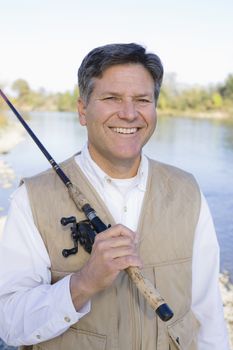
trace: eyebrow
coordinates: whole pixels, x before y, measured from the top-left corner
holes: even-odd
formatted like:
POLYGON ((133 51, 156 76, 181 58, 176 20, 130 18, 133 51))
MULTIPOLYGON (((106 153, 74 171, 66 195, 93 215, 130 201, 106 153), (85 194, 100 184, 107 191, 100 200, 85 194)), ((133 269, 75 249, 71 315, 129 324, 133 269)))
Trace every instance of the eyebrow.
MULTIPOLYGON (((117 96, 119 97, 123 95, 120 93, 115 92, 111 91, 107 91, 100 94, 102 95, 99 96, 110 95, 117 96)), ((137 94, 132 96, 138 98, 148 97, 152 97, 155 95, 152 93, 144 93, 142 94, 137 94)))
POLYGON ((138 98, 149 97, 153 97, 153 94, 147 93, 143 94, 139 94, 134 96, 138 98))

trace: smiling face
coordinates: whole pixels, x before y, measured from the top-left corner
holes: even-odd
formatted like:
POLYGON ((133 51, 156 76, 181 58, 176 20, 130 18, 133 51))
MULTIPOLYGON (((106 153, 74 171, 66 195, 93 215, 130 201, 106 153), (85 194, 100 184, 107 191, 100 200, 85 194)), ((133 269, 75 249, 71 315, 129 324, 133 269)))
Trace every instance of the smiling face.
POLYGON ((140 64, 123 64, 112 66, 106 69, 100 78, 94 78, 94 89, 87 104, 80 97, 78 104, 79 117, 81 125, 86 126, 88 133, 88 145, 90 154, 93 160, 109 175, 118 178, 131 177, 136 174, 140 161, 140 157, 142 148, 151 136, 156 126, 156 111, 154 95, 154 82, 149 72, 140 64))

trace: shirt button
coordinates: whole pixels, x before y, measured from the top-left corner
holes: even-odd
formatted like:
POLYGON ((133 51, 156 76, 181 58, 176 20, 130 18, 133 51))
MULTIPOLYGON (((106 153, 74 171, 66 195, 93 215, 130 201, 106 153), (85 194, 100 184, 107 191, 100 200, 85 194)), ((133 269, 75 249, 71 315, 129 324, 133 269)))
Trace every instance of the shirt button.
POLYGON ((39 334, 37 335, 36 336, 37 339, 41 339, 41 337, 39 334))
POLYGON ((69 323, 71 320, 70 318, 66 316, 65 318, 64 316, 64 320, 69 323))
POLYGON ((111 183, 111 179, 109 178, 108 178, 105 180, 109 183, 111 183))
POLYGON ((123 210, 124 208, 124 212, 127 212, 127 206, 124 206, 123 210))

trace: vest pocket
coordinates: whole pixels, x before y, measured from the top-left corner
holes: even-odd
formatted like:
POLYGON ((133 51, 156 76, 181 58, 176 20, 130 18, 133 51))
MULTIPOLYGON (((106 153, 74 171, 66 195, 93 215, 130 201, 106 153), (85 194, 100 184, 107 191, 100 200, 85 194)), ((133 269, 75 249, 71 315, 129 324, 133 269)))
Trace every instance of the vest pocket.
POLYGON ((70 328, 62 335, 49 341, 38 344, 33 346, 33 350, 62 350, 66 349, 73 350, 81 349, 104 350, 106 349, 106 336, 100 334, 94 333, 87 331, 70 328))
POLYGON ((197 349, 196 344, 197 335, 199 327, 199 323, 192 313, 192 311, 188 311, 182 318, 176 321, 168 326, 168 332, 170 340, 169 350, 192 350, 197 349))

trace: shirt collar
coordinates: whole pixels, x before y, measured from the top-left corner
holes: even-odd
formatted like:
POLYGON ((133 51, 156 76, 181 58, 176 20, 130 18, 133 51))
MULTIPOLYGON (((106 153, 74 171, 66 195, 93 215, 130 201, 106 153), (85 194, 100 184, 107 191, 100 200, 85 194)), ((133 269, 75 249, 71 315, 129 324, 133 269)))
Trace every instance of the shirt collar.
MULTIPOLYGON (((83 147, 80 155, 78 155, 75 157, 80 157, 80 161, 84 172, 93 176, 94 175, 96 179, 100 182, 103 187, 106 182, 110 182, 115 179, 112 178, 103 171, 94 161, 91 157, 89 152, 87 142, 83 147)), ((148 168, 149 164, 148 159, 143 153, 141 159, 141 160, 138 171, 136 177, 137 177, 136 186, 141 190, 145 192, 146 190, 146 186, 148 174, 148 168)))

